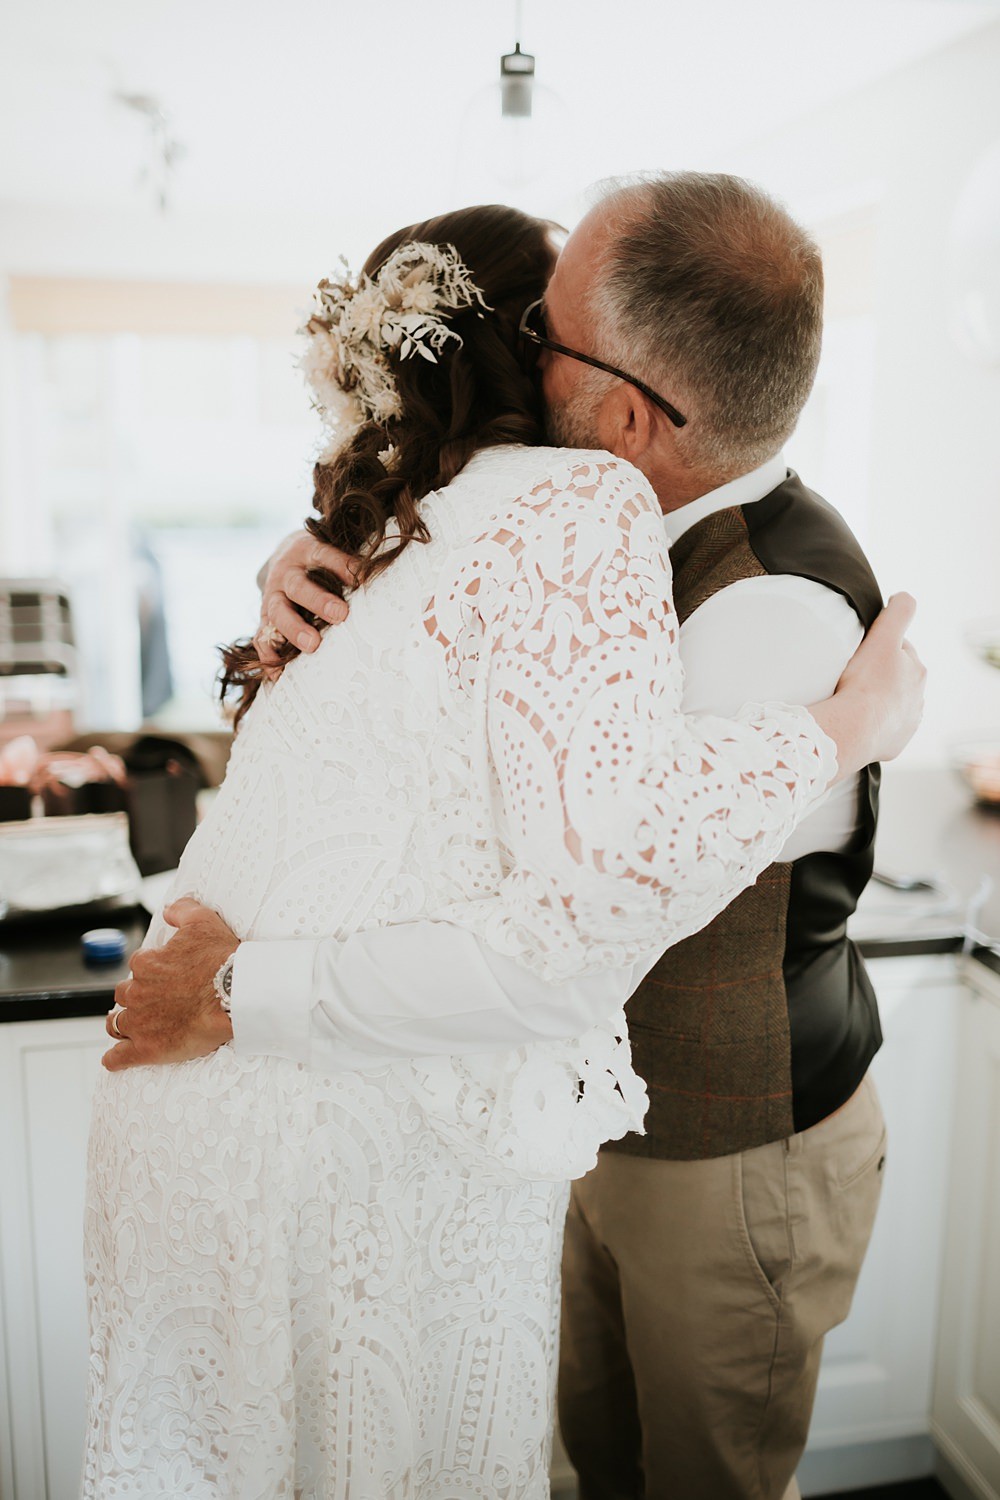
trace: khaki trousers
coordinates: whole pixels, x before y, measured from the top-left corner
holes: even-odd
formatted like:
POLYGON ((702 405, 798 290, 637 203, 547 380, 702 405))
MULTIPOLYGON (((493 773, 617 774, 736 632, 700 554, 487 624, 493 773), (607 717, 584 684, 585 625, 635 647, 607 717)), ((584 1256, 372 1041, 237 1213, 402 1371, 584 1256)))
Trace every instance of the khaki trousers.
POLYGON ((885 1157, 885 1126, 874 1085, 868 1078, 844 1108, 808 1131, 740 1154, 697 1162, 657 1160, 604 1151, 595 1170, 573 1186, 565 1236, 559 1410, 563 1440, 580 1478, 580 1500, 790 1500, 799 1493, 793 1477, 808 1435, 825 1333, 846 1318, 876 1214, 885 1157))

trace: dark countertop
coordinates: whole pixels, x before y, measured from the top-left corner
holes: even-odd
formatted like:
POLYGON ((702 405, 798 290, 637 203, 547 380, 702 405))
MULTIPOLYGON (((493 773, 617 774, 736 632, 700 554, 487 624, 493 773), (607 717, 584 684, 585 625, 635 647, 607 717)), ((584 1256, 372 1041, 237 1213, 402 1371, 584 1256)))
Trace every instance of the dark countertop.
POLYGON ((59 919, 50 918, 0 923, 0 1022, 94 1016, 103 1015, 112 1006, 115 986, 127 977, 131 956, 143 939, 149 919, 143 908, 128 907, 97 916, 92 913, 59 919), (126 958, 119 963, 95 965, 83 961, 80 939, 84 931, 107 926, 119 927, 127 936, 126 958))
MULTIPOLYGON (((976 958, 1000 974, 1000 814, 976 808, 958 777, 946 770, 899 770, 889 766, 885 773, 876 857, 877 869, 896 878, 919 877, 933 882, 935 890, 903 894, 872 883, 852 924, 852 932, 868 958, 957 951, 972 928, 971 950, 976 958)), ((127 976, 129 959, 143 938, 148 919, 142 909, 132 907, 110 915, 40 920, 23 924, 0 923, 0 1022, 101 1015, 111 1007, 115 985, 127 976), (80 934, 97 926, 118 926, 126 932, 129 956, 119 964, 97 967, 85 964, 80 951, 80 934)))

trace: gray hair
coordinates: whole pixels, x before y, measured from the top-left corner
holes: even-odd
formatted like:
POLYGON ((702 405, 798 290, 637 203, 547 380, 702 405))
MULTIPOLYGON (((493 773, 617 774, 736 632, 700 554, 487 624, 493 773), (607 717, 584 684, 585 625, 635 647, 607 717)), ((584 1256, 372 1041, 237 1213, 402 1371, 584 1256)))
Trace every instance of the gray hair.
POLYGON ((670 398, 691 421, 678 434, 678 452, 692 468, 714 475, 719 482, 756 467, 777 452, 793 430, 813 383, 821 349, 823 280, 820 252, 811 237, 764 191, 739 177, 678 171, 602 184, 601 201, 610 216, 610 243, 593 285, 589 308, 604 355, 670 398))

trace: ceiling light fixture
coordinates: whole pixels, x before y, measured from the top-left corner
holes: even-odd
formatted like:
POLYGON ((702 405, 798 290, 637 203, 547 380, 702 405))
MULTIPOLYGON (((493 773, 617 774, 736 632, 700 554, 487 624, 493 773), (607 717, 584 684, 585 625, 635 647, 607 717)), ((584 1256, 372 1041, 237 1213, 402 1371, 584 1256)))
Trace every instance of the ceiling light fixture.
POLYGON ((565 159, 569 120, 564 101, 536 78, 536 56, 522 49, 522 0, 514 0, 514 50, 501 54, 498 81, 482 85, 469 100, 456 133, 458 144, 455 174, 455 197, 458 202, 507 202, 548 217, 558 212, 563 198, 559 172, 565 159))
POLYGON ((532 112, 535 66, 535 55, 521 52, 520 42, 516 40, 514 53, 502 54, 500 61, 501 91, 501 115, 506 118, 531 118, 532 112))

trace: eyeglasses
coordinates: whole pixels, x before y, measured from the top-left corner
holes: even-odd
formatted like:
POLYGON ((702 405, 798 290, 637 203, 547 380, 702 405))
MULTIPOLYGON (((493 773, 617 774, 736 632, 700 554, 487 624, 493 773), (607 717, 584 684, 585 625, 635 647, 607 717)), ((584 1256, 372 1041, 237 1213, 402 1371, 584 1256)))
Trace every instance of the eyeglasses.
POLYGON ((532 343, 581 362, 615 376, 636 388, 661 409, 676 427, 681 428, 687 424, 687 420, 676 408, 641 381, 617 367, 553 341, 548 335, 542 298, 525 308, 519 326, 519 335, 532 343))

